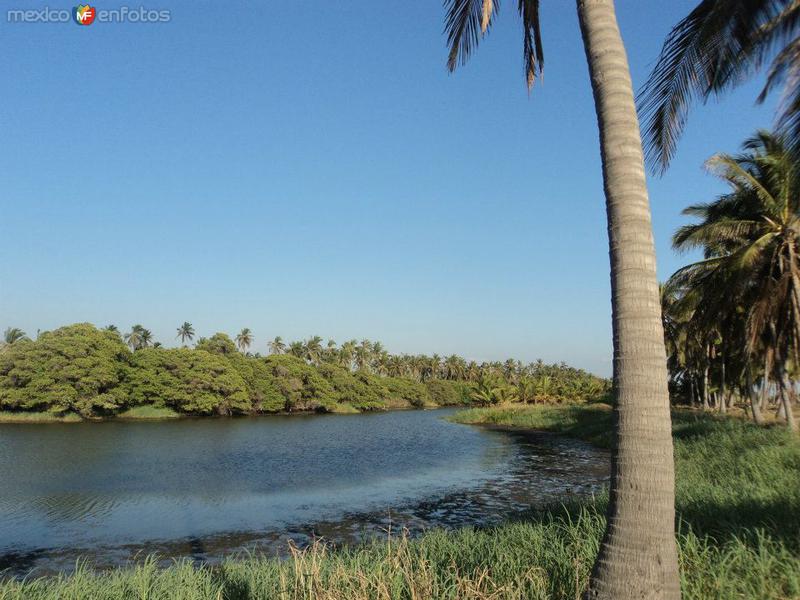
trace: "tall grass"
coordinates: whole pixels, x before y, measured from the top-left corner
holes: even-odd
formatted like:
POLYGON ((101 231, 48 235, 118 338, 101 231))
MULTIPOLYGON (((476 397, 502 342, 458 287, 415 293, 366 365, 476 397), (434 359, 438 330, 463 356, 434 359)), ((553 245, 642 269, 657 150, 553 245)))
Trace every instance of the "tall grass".
MULTIPOLYGON (((98 573, 82 564, 72 576, 0 583, 0 600, 166 599, 289 600, 445 599, 504 600, 528 598, 580 599, 604 529, 604 498, 530 514, 525 519, 486 529, 467 528, 453 532, 434 530, 413 541, 403 535, 335 551, 320 541, 303 550, 292 548, 290 559, 281 561, 254 555, 235 557, 216 567, 195 566, 185 561, 161 570, 153 556, 133 567, 98 573)), ((675 413, 677 482, 678 536, 684 598, 800 598, 800 445, 780 429, 760 429, 747 423, 675 413)), ((513 426, 533 426, 594 439, 610 424, 610 411, 601 407, 539 407, 509 412, 503 408, 463 412, 456 418, 513 426)))

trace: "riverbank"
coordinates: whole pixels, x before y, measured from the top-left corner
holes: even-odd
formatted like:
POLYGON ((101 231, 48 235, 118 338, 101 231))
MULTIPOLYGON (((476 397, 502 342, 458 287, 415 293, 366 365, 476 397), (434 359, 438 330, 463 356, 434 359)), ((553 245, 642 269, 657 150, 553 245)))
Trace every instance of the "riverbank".
POLYGON ((61 414, 43 411, 0 411, 0 424, 33 423, 71 423, 125 421, 151 421, 196 418, 237 418, 324 414, 342 414, 347 415, 371 412, 383 412, 409 410, 432 410, 454 407, 428 403, 418 406, 402 402, 387 403, 385 407, 368 410, 361 410, 350 404, 338 404, 329 410, 323 412, 312 410, 301 410, 289 412, 281 411, 248 415, 217 415, 211 416, 180 413, 168 407, 150 405, 136 406, 117 414, 104 417, 98 416, 84 417, 76 413, 65 413, 61 414))
MULTIPOLYGON (((234 557, 218 567, 194 567, 187 562, 159 570, 151 559, 132 568, 96 573, 83 566, 74 576, 0 584, 0 600, 14 599, 179 597, 188 598, 324 598, 328 599, 405 598, 576 598, 584 588, 604 527, 604 498, 526 515, 524 519, 481 530, 469 528, 454 532, 432 531, 415 540, 398 538, 334 552, 320 543, 304 551, 294 551, 291 560, 279 561, 253 556, 234 557)), ((677 507, 680 517, 678 537, 684 598, 800 598, 800 445, 781 428, 762 428, 734 419, 719 419, 682 410, 674 414, 677 484, 677 507)), ((593 406, 541 406, 468 410, 453 416, 457 420, 506 427, 528 427, 601 441, 611 425, 609 407, 593 406)))

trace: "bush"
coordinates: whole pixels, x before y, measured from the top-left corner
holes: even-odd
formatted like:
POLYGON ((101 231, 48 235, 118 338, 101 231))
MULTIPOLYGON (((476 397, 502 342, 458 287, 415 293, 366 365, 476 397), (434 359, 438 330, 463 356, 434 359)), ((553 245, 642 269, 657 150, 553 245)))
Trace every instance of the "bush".
POLYGON ((250 400, 252 412, 277 412, 285 409, 286 400, 280 389, 277 381, 268 365, 260 358, 246 356, 237 351, 233 341, 225 333, 218 333, 210 338, 200 340, 195 349, 207 351, 223 358, 244 380, 250 400))
POLYGON ((300 358, 290 355, 272 355, 262 360, 267 366, 269 371, 275 379, 276 386, 283 397, 285 410, 289 412, 294 411, 314 410, 320 412, 326 412, 333 409, 337 403, 337 395, 330 383, 313 367, 300 358))
POLYGON ((149 348, 136 351, 132 356, 130 373, 127 383, 130 405, 151 404, 157 406, 168 406, 180 412, 196 414, 217 414, 224 415, 248 413, 252 407, 246 384, 241 375, 222 357, 203 350, 149 348))
POLYGON ((467 382, 435 379, 427 381, 425 385, 430 396, 433 402, 440 406, 449 406, 471 404, 471 396, 475 386, 467 382))
POLYGON ((23 410, 27 411, 48 410, 55 413, 75 412, 87 417, 112 413, 124 403, 124 393, 120 388, 130 353, 116 333, 99 330, 87 322, 64 327, 40 335, 37 341, 20 341, 6 348, 0 355, 0 408, 14 411, 23 410))
POLYGON ((346 403, 360 410, 378 410, 387 408, 385 400, 389 393, 379 378, 364 372, 353 373, 347 369, 330 363, 323 363, 317 368, 321 375, 330 383, 334 390, 337 403, 346 403))
POLYGON ((406 378, 385 377, 383 382, 388 391, 388 401, 394 405, 407 403, 414 407, 420 408, 432 404, 432 400, 427 388, 424 384, 406 378))

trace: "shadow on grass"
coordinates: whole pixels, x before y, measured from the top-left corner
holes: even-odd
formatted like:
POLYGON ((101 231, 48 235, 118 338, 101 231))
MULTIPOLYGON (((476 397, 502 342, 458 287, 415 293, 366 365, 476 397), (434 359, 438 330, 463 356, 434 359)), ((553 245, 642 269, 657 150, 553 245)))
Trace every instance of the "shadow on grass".
MULTIPOLYGON (((676 463, 676 497, 677 527, 682 533, 690 530, 699 537, 708 536, 721 543, 735 539, 754 544, 759 535, 765 534, 796 552, 800 550, 800 443, 780 426, 761 427, 739 418, 723 417, 691 410, 674 410, 672 416, 676 463)), ((546 408, 541 418, 542 426, 563 435, 574 436, 606 448, 612 448, 612 410, 589 406, 558 407, 560 418, 548 415, 546 408)), ((584 508, 602 516, 607 508, 607 494, 587 502, 575 502, 565 506, 553 506, 525 513, 521 519, 534 522, 547 521, 560 514, 567 520, 576 518, 584 508)))

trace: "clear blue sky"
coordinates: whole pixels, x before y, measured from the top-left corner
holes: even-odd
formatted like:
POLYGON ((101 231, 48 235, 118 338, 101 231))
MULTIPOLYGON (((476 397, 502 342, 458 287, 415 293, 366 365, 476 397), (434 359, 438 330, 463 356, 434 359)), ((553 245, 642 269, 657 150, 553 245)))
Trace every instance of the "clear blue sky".
MULTIPOLYGON (((379 339, 393 352, 456 353, 475 359, 563 360, 605 375, 611 371, 610 305, 606 230, 595 116, 573 1, 551 0, 542 3, 546 63, 544 83, 527 96, 522 75, 520 26, 513 2, 504 2, 496 26, 467 67, 448 75, 442 9, 436 1, 156 3, 146 8, 172 8, 172 21, 165 24, 10 24, 0 15, 0 49, 5 58, 0 126, 0 327, 19 326, 30 334, 73 322, 116 323, 122 330, 141 322, 166 345, 175 344, 175 327, 189 319, 201 336, 250 326, 260 352, 272 336, 379 339)), ((758 82, 693 113, 672 170, 650 183, 660 274, 663 279, 688 259, 672 253, 669 240, 687 203, 709 200, 724 188, 702 171, 702 161, 717 150, 733 151, 754 129, 771 125, 772 105, 754 108, 758 82)), ((618 0, 618 14, 637 87, 643 83, 669 28, 696 3, 691 1, 618 0)), ((14 6, 44 6, 20 0, 14 6)))

